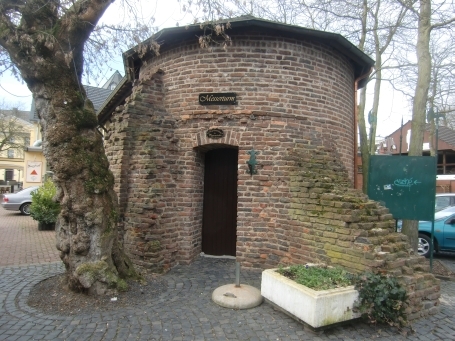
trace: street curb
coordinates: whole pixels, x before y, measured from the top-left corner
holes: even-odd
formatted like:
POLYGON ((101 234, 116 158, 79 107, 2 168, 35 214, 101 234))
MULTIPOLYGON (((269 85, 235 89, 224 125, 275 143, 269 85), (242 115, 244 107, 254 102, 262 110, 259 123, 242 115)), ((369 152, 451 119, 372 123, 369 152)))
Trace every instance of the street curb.
POLYGON ((436 278, 442 280, 455 282, 455 278, 453 277, 444 276, 440 275, 434 275, 436 278))
POLYGON ((455 273, 443 262, 438 260, 438 262, 445 270, 451 274, 451 276, 447 276, 439 275, 434 274, 435 277, 439 279, 447 281, 451 281, 455 282, 455 273))

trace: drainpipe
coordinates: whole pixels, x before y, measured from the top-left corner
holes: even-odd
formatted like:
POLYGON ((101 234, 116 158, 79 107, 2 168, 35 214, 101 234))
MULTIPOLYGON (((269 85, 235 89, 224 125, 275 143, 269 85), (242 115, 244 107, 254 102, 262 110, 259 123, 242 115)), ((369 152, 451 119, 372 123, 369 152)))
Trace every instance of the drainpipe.
MULTIPOLYGON (((370 67, 370 68, 366 73, 362 74, 356 79, 355 78, 354 89, 354 143, 354 174, 353 178, 354 182, 354 188, 358 189, 357 188, 357 183, 358 171, 357 173, 358 165, 357 157, 358 149, 358 143, 357 139, 358 131, 358 107, 357 100, 358 82, 365 78, 369 76, 369 74, 373 71, 373 67, 370 67)), ((363 174, 364 177, 368 175, 363 174)))

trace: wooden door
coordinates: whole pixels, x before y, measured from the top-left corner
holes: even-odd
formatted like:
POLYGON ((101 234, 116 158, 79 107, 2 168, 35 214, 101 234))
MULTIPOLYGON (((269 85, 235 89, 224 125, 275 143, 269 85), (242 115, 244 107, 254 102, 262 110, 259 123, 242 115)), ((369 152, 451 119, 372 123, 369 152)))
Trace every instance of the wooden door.
POLYGON ((226 255, 235 256, 236 252, 237 195, 237 185, 238 151, 237 149, 222 148, 209 151, 205 155, 204 190, 203 220, 202 235, 202 250, 205 254, 214 255, 226 255))

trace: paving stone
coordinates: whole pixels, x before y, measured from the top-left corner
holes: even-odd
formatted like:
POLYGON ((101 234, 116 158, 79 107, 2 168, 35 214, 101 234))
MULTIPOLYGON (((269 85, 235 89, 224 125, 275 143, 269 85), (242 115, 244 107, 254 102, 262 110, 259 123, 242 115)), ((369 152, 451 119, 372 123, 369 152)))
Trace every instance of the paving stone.
MULTIPOLYGON (((51 262, 36 262, 18 257, 10 257, 2 264, 3 249, 0 240, 0 340, 62 340, 115 341, 134 340, 162 341, 167 340, 196 341, 239 340, 246 341, 267 340, 274 341, 301 340, 322 341, 381 340, 386 341, 409 340, 455 340, 455 282, 441 281, 441 308, 438 314, 414 322, 413 327, 416 332, 405 337, 395 329, 381 326, 381 333, 374 327, 358 322, 334 328, 320 335, 316 335, 294 320, 266 303, 249 310, 233 310, 220 307, 211 301, 211 293, 219 286, 235 282, 235 264, 233 260, 208 258, 200 258, 188 266, 179 265, 163 276, 168 282, 168 289, 159 296, 149 301, 145 298, 144 306, 120 311, 107 312, 78 316, 65 316, 47 315, 40 313, 26 305, 27 294, 34 285, 40 281, 63 272, 64 268, 56 256, 51 262)), ((241 270, 241 282, 255 287, 260 288, 261 272, 241 270)), ((7 216, 5 221, 0 208, 0 234, 6 225, 16 227, 17 221, 32 218, 14 215, 7 216)), ((26 222, 24 229, 30 228, 29 235, 33 235, 34 223, 26 222)), ((49 244, 55 245, 54 236, 48 235, 49 244)), ((36 234, 35 243, 42 242, 42 235, 36 234)), ((26 247, 19 247, 16 252, 25 252, 26 247)), ((447 260, 455 264, 455 256, 447 260)))

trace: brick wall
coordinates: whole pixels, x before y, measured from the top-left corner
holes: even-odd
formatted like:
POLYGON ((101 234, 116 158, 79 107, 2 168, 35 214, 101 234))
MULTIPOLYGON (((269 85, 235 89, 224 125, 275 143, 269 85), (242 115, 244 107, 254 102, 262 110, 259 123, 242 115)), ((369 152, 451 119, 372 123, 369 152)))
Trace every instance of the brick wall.
POLYGON ((236 259, 245 267, 266 268, 289 263, 321 262, 342 266, 352 271, 368 269, 394 273, 407 283, 412 302, 408 310, 409 317, 418 317, 434 312, 438 305, 439 285, 419 256, 414 255, 404 235, 393 233, 393 221, 387 210, 352 188, 353 170, 353 128, 354 83, 352 67, 345 57, 328 47, 316 42, 294 40, 252 31, 232 37, 234 44, 225 51, 219 48, 210 53, 189 42, 164 49, 159 56, 147 61, 141 69, 132 94, 123 107, 119 107, 107 125, 106 148, 116 180, 116 190, 119 196, 125 249, 136 264, 158 271, 165 271, 176 264, 191 262, 201 251, 201 237, 203 193, 204 153, 210 149, 228 145, 239 149, 236 259), (199 106, 198 95, 206 92, 237 92, 238 106, 199 106), (248 150, 257 150, 258 174, 251 176, 248 171, 248 150), (217 127, 226 133, 221 140, 206 137, 206 130, 217 127))
POLYGON ((277 117, 275 128, 279 130, 282 124, 280 118, 294 118, 308 123, 308 129, 320 132, 323 136, 336 141, 338 150, 352 180, 353 177, 353 139, 354 83, 352 67, 347 59, 329 47, 316 43, 300 41, 265 35, 263 32, 250 32, 248 36, 232 37, 234 44, 225 51, 219 48, 210 53, 191 43, 175 47, 163 52, 146 66, 143 74, 159 68, 164 71, 163 80, 167 89, 165 100, 165 107, 183 120, 197 116, 203 119, 203 115, 209 115, 213 112, 217 115, 224 113, 231 115, 258 115, 265 114, 277 117), (229 107, 203 107, 198 104, 198 94, 205 92, 224 92, 234 92, 238 93, 238 105, 229 107))

